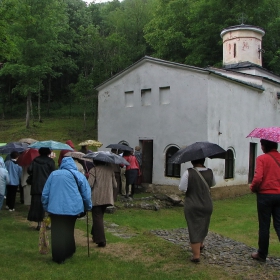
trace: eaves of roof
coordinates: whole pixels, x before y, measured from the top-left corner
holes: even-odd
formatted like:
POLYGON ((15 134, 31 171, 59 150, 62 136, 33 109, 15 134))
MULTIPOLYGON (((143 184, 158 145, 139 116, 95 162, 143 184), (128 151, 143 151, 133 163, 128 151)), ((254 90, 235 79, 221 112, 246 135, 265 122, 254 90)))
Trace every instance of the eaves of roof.
POLYGON ((237 83, 239 83, 244 85, 258 90, 259 91, 264 91, 265 89, 261 86, 251 83, 246 82, 236 79, 226 76, 222 74, 208 69, 209 73, 212 74, 216 75, 225 79, 228 79, 237 83))
POLYGON ((153 62, 167 66, 169 66, 184 69, 188 69, 206 74, 213 74, 224 79, 227 79, 253 88, 259 90, 264 91, 264 87, 241 81, 240 80, 231 78, 211 70, 205 68, 201 68, 184 64, 168 61, 148 56, 145 56, 139 60, 123 70, 106 80, 102 83, 100 84, 96 87, 94 89, 98 91, 102 88, 108 83, 120 77, 129 71, 131 71, 143 63, 147 61, 153 62))
MULTIPOLYGON (((222 69, 211 67, 207 67, 206 69, 210 70, 208 71, 213 71, 217 73, 221 72, 225 72, 225 73, 229 72, 236 73, 243 76, 253 77, 258 78, 260 79, 269 81, 278 85, 280 85, 280 82, 278 82, 274 80, 264 76, 255 75, 243 72, 236 70, 236 68, 222 68, 222 69), (212 69, 214 70, 211 70, 212 69), (218 70, 215 70, 216 69, 218 70)), ((249 68, 254 68, 254 67, 258 68, 263 71, 266 72, 267 72, 275 76, 277 76, 277 75, 258 65, 254 64, 253 66, 252 62, 250 67, 249 65, 249 68)), ((248 67, 240 67, 238 69, 244 68, 248 69, 248 67)), ((223 75, 222 73, 221 75, 223 75)))
POLYGON ((126 72, 131 71, 138 66, 147 61, 154 62, 158 64, 160 64, 173 67, 189 69, 196 71, 203 72, 206 74, 208 73, 208 70, 201 68, 184 64, 168 61, 148 56, 144 56, 144 57, 134 63, 123 70, 114 75, 97 86, 93 89, 99 90, 106 84, 125 74, 126 72))

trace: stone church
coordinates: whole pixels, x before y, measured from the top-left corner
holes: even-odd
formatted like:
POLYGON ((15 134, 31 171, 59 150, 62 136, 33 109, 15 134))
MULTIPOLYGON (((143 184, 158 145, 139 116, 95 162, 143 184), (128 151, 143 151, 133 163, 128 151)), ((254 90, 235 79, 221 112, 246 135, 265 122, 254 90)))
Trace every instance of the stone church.
POLYGON ((217 184, 215 188, 222 188, 231 195, 241 194, 248 192, 248 185, 253 178, 256 157, 261 153, 259 139, 245 138, 254 128, 259 127, 279 126, 280 120, 280 77, 268 71, 262 67, 262 38, 266 32, 260 27, 241 24, 223 29, 221 35, 223 42, 223 68, 201 68, 172 62, 146 56, 124 70, 107 80, 96 88, 98 92, 98 140, 105 144, 100 150, 112 143, 124 143, 132 147, 141 146, 143 155, 143 183, 154 188, 177 189, 181 174, 192 164, 186 163, 179 165, 168 163, 168 159, 179 149, 198 141, 208 141, 218 144, 227 151, 226 159, 206 159, 206 166, 213 170, 217 184))

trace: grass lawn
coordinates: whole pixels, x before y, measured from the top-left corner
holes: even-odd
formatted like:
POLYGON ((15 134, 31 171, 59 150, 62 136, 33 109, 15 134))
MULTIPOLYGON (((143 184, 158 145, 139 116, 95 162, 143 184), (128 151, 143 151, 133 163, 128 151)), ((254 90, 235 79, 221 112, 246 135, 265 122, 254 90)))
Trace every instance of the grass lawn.
MULTIPOLYGON (((51 261, 51 253, 41 256, 38 251, 38 231, 34 230, 37 224, 26 221, 28 210, 27 206, 16 204, 16 212, 11 212, 4 210, 0 211, 0 234, 1 238, 0 245, 0 280, 27 279, 100 279, 104 280, 111 279, 175 280, 180 279, 255 279, 252 275, 257 275, 258 271, 248 268, 247 278, 241 278, 233 274, 229 274, 221 267, 201 263, 197 265, 189 261, 191 253, 152 234, 149 230, 162 229, 173 229, 186 227, 182 208, 161 209, 160 211, 153 211, 125 208, 120 208, 114 214, 105 214, 105 222, 114 223, 134 237, 128 238, 118 237, 107 231, 106 235, 108 244, 105 248, 98 248, 90 241, 90 256, 87 255, 86 222, 82 219, 77 221, 75 235, 76 239, 77 251, 72 258, 66 261, 62 266, 51 261)), ((44 123, 37 123, 29 129, 25 129, 25 119, 9 120, 0 120, 1 137, 0 142, 11 142, 28 137, 40 140, 52 140, 64 142, 70 138, 79 150, 78 143, 88 139, 98 140, 96 136, 96 129, 93 123, 89 119, 85 128, 82 118, 63 118, 58 119, 44 119, 44 123)), ((239 198, 214 201, 214 210, 211 221, 210 230, 214 232, 246 244, 253 247, 257 248, 258 228, 255 195, 247 195, 239 198)), ((270 248, 269 255, 280 257, 279 242, 273 229, 271 230, 270 248)), ((280 273, 273 279, 280 279, 280 273)), ((144 194, 136 194, 140 196, 144 194)))
MULTIPOLYGON (((242 279, 232 275, 228 275, 223 269, 202 263, 198 265, 189 262, 190 253, 173 244, 159 238, 149 232, 153 229, 172 229, 186 227, 182 208, 161 209, 160 211, 154 211, 135 209, 124 209, 118 210, 113 214, 105 214, 105 222, 114 223, 123 228, 125 232, 129 233, 134 236, 126 239, 114 235, 107 231, 106 235, 108 243, 106 248, 98 248, 90 241, 90 257, 87 256, 86 219, 78 220, 76 224, 76 238, 77 252, 72 258, 67 260, 62 266, 51 261, 51 253, 41 256, 38 251, 38 233, 35 229, 36 224, 26 221, 28 207, 17 203, 15 213, 4 210, 0 211, 0 232, 1 240, 0 253, 1 257, 0 268, 1 274, 0 279, 78 279, 82 278, 93 279, 228 279, 242 279)), ((223 200, 214 202, 214 210, 210 230, 254 247, 257 247, 257 224, 255 200, 254 195, 247 195, 239 198, 223 200)), ((274 232, 271 238, 270 254, 279 257, 279 243, 274 232)))

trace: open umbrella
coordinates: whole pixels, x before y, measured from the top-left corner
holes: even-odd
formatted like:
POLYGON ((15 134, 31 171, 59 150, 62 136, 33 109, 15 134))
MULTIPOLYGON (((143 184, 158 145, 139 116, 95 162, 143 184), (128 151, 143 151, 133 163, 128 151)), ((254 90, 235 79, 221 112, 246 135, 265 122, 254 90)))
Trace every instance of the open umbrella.
POLYGON ((102 161, 114 164, 119 164, 130 165, 124 158, 120 156, 115 154, 108 151, 98 151, 100 152, 95 152, 89 153, 84 156, 84 158, 90 158, 94 160, 102 161))
POLYGON ((111 144, 106 147, 106 148, 117 149, 115 150, 129 151, 133 151, 133 148, 123 144, 111 144))
POLYGON ((66 156, 82 160, 92 162, 92 160, 88 158, 84 158, 85 155, 87 155, 81 152, 77 152, 73 151, 75 152, 68 152, 63 156, 66 156))
POLYGON ((23 138, 19 140, 18 141, 18 142, 30 144, 34 144, 32 143, 39 141, 32 138, 23 138))
POLYGON ((25 151, 28 147, 28 144, 24 143, 16 142, 11 142, 5 145, 0 147, 0 154, 9 154, 14 151, 21 152, 25 151))
POLYGON ((220 158, 224 159, 226 155, 226 151, 218 145, 213 143, 207 142, 208 141, 204 142, 196 142, 176 152, 168 161, 168 163, 178 164, 194 160, 205 158, 207 157, 212 158, 220 158))
POLYGON ((246 138, 250 137, 259 138, 275 142, 280 143, 280 127, 269 127, 265 128, 255 128, 246 138))
POLYGON ((73 151, 73 149, 68 145, 64 143, 59 142, 51 140, 46 140, 48 141, 38 141, 28 146, 30 148, 40 149, 41 148, 48 148, 52 150, 68 150, 73 151))
POLYGON ((20 166, 26 166, 30 165, 33 160, 40 155, 37 149, 30 148, 26 150, 18 157, 17 162, 20 166))
POLYGON ((86 140, 78 144, 80 146, 88 146, 101 147, 103 144, 100 142, 96 140, 86 140))

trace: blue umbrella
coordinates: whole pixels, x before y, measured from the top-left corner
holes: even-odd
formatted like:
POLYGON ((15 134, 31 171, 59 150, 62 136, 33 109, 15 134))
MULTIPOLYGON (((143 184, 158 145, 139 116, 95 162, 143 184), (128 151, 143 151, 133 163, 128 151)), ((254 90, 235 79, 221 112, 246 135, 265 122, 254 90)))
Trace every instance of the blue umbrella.
POLYGON ((9 154, 14 151, 21 152, 25 151, 28 147, 28 144, 24 143, 16 142, 11 142, 5 145, 0 147, 0 154, 9 154))
POLYGON ((48 141, 38 141, 28 146, 28 148, 33 148, 37 149, 44 148, 48 148, 52 150, 68 150, 73 151, 73 149, 67 144, 51 140, 46 140, 48 141))

